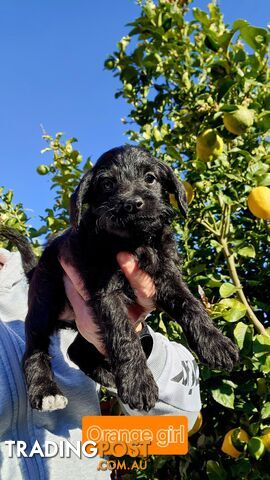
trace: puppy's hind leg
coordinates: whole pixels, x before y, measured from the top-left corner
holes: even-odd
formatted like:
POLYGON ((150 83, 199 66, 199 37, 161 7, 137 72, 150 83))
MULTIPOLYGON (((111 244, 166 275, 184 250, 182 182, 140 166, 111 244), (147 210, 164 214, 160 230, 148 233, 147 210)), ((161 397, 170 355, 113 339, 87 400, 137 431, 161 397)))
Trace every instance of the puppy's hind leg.
POLYGON ((191 348, 196 352, 200 360, 207 365, 213 368, 224 369, 229 371, 239 362, 239 351, 236 345, 227 337, 222 334, 210 319, 203 305, 192 294, 184 283, 177 274, 172 274, 164 278, 159 277, 157 292, 157 305, 181 325, 189 343, 191 348))
POLYGON ((102 335, 112 368, 112 371, 115 376, 115 382, 118 394, 123 403, 127 403, 131 409, 145 410, 148 411, 153 408, 158 398, 158 389, 151 371, 148 367, 146 362, 146 358, 139 339, 132 326, 128 318, 126 305, 121 292, 116 289, 96 297, 91 297, 90 304, 94 311, 102 335))
POLYGON ((25 321, 26 339, 26 350, 23 359, 23 366, 31 407, 43 411, 50 411, 64 408, 67 404, 67 400, 57 385, 53 378, 48 350, 49 350, 49 338, 56 326, 57 319, 63 307, 65 297, 61 267, 54 255, 51 259, 49 254, 45 251, 42 258, 34 273, 30 284, 29 293, 29 310, 25 321))

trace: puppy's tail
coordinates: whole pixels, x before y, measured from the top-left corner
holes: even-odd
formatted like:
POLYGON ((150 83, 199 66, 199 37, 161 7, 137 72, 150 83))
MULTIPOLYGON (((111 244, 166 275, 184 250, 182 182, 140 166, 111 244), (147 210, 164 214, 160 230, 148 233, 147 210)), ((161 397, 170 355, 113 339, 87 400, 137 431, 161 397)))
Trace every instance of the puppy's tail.
POLYGON ((29 242, 26 237, 23 236, 19 231, 14 228, 4 225, 0 225, 0 236, 2 236, 8 240, 16 246, 21 254, 23 267, 26 275, 29 278, 33 269, 34 269, 37 263, 37 259, 29 242))

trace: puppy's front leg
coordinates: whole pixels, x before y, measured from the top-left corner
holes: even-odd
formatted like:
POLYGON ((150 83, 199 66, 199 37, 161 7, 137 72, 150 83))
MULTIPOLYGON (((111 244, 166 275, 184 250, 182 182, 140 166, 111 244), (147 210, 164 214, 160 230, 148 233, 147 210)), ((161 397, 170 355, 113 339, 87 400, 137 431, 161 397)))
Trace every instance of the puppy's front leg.
POLYGON ((104 294, 97 295, 91 297, 90 304, 95 313, 97 324, 102 334, 112 369, 112 371, 115 376, 115 382, 120 399, 134 409, 149 411, 155 404, 158 398, 158 388, 154 380, 153 376, 146 363, 146 358, 139 339, 128 318, 127 309, 122 292, 115 290, 104 294))
POLYGON ((32 277, 29 288, 29 310, 25 321, 26 349, 23 359, 23 366, 28 392, 30 403, 33 408, 44 411, 50 411, 64 408, 67 404, 67 400, 57 385, 53 377, 50 360, 49 351, 50 336, 56 327, 58 317, 65 304, 65 293, 62 278, 62 271, 52 247, 48 247, 44 252, 42 257, 32 277))
POLYGON ((173 272, 172 267, 165 276, 159 275, 157 282, 157 305, 181 325, 189 343, 191 348, 196 352, 200 360, 204 363, 213 368, 217 368, 231 370, 239 359, 239 352, 237 347, 229 338, 225 336, 214 326, 201 302, 196 299, 189 290, 181 278, 179 271, 173 272))

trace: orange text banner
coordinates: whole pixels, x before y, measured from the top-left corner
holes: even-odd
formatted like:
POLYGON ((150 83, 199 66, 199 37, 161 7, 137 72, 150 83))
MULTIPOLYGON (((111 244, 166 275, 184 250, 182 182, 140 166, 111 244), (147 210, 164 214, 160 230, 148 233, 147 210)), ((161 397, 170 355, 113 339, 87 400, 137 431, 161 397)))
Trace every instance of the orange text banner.
POLYGON ((188 424, 187 417, 181 416, 88 416, 82 418, 82 442, 95 442, 99 456, 109 455, 113 455, 117 457, 121 457, 125 455, 135 456, 160 455, 183 455, 188 453, 188 424))

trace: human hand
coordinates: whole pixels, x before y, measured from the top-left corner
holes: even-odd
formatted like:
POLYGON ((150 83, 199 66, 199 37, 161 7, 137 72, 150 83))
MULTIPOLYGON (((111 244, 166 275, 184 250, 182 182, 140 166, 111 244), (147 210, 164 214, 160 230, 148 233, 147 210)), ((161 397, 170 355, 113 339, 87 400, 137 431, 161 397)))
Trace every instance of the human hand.
POLYGON ((0 248, 0 270, 6 265, 11 255, 9 251, 3 248, 0 248))
MULTIPOLYGON (((63 258, 59 258, 60 263, 65 272, 64 281, 66 293, 75 313, 75 319, 78 330, 83 337, 90 342, 104 355, 106 355, 106 350, 94 319, 94 314, 86 303, 89 298, 80 275, 74 267, 64 261, 63 258)), ((128 308, 128 313, 129 319, 137 333, 142 329, 142 320, 155 308, 154 304, 155 288, 154 284, 150 276, 145 272, 139 269, 138 264, 134 256, 127 252, 120 252, 117 256, 117 260, 120 267, 129 282, 135 293, 137 302, 128 308)))

